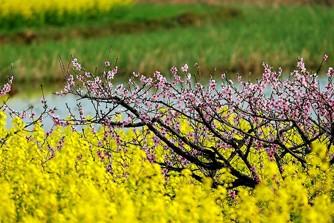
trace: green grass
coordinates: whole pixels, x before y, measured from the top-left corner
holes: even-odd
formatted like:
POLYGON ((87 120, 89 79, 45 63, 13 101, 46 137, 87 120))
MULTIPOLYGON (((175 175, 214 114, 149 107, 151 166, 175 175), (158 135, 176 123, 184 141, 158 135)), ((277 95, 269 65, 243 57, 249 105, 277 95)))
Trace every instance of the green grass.
MULTIPOLYGON (((170 66, 186 63, 191 65, 198 63, 202 72, 209 76, 216 68, 216 73, 224 71, 247 73, 252 72, 256 74, 260 73, 262 61, 275 66, 286 66, 291 69, 295 64, 297 57, 304 57, 309 66, 316 67, 325 52, 334 57, 334 30, 331 25, 334 20, 334 10, 330 8, 301 6, 295 7, 281 7, 277 8, 265 7, 239 6, 240 14, 226 18, 223 13, 213 21, 201 21, 190 25, 143 29, 137 32, 120 33, 97 36, 93 38, 77 36, 76 38, 67 38, 56 40, 47 38, 29 45, 13 42, 1 45, 0 62, 0 71, 3 77, 9 72, 8 69, 12 63, 17 80, 58 80, 63 78, 59 63, 59 56, 67 63, 72 55, 79 58, 86 66, 92 69, 101 64, 107 59, 117 59, 123 75, 137 71, 149 73, 157 69, 164 71, 168 70, 170 66)), ((132 6, 129 13, 118 20, 119 22, 132 23, 155 20, 176 16, 184 13, 186 6, 168 6, 167 11, 166 6, 154 5, 132 6)), ((192 6, 191 10, 197 10, 209 16, 213 11, 204 10, 199 6, 192 6)), ((334 60, 330 59, 329 64, 333 64, 334 60)))

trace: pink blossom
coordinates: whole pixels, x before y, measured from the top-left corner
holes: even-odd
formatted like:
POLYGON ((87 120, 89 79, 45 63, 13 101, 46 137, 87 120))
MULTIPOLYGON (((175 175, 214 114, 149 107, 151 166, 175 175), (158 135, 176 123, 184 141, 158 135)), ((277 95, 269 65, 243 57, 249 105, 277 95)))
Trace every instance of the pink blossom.
POLYGON ((187 73, 189 68, 188 64, 184 64, 181 68, 182 71, 186 73, 186 71, 187 73))

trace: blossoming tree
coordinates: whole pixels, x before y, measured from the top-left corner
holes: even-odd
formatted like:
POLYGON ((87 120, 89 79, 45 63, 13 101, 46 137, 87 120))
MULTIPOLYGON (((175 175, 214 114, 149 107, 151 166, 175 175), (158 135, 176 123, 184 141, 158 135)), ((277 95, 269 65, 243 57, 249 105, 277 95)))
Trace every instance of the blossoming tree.
MULTIPOLYGON (((305 157, 312 149, 313 143, 320 141, 327 145, 327 157, 333 165, 334 123, 334 89, 333 84, 334 68, 328 68, 326 82, 320 83, 318 71, 313 74, 306 69, 303 60, 299 60, 297 67, 289 76, 283 77, 282 70, 274 71, 268 65, 264 65, 263 77, 254 83, 240 79, 234 83, 223 75, 220 83, 212 78, 206 86, 199 83, 192 77, 187 64, 180 68, 171 67, 169 78, 157 71, 150 77, 135 73, 126 84, 115 84, 115 76, 118 72, 117 66, 112 66, 110 62, 105 62, 105 72, 94 74, 85 70, 75 58, 67 71, 68 77, 65 88, 58 94, 73 94, 81 100, 89 100, 95 109, 95 114, 89 118, 85 116, 82 107, 78 104, 79 112, 78 116, 70 112, 70 119, 65 121, 53 116, 57 124, 81 125, 86 124, 99 124, 108 128, 106 132, 124 146, 130 143, 140 145, 146 152, 149 159, 159 164, 167 170, 179 171, 191 167, 194 178, 200 180, 204 177, 211 177, 214 187, 228 182, 219 181, 221 174, 228 172, 231 176, 230 187, 245 186, 254 187, 261 181, 258 172, 261 167, 261 154, 265 154, 276 163, 278 169, 283 173, 282 162, 295 162, 307 168, 305 157), (123 141, 116 130, 120 128, 130 128, 135 132, 140 131, 140 135, 131 141, 123 141), (162 145, 165 152, 163 159, 157 159, 156 148, 162 145)), ((324 57, 323 62, 328 58, 324 57)))

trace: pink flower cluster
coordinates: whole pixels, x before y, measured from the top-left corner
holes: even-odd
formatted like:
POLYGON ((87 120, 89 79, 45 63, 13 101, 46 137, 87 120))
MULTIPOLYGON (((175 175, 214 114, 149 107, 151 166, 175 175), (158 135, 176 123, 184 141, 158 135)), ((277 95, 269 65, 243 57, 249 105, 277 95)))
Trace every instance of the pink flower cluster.
POLYGON ((0 96, 2 96, 8 94, 11 90, 12 88, 13 76, 11 76, 8 81, 8 82, 4 84, 0 91, 0 96))

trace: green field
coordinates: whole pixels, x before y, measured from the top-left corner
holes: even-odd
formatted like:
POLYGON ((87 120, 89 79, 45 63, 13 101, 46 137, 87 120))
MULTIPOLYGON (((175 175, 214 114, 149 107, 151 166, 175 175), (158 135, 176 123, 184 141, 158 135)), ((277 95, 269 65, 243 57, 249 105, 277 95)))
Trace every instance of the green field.
MULTIPOLYGON (((29 28, 18 26, 14 29, 9 29, 4 27, 0 29, 0 71, 2 79, 13 71, 17 81, 48 81, 63 80, 63 75, 59 63, 59 57, 65 62, 70 61, 71 56, 77 57, 88 67, 92 69, 103 64, 104 60, 109 59, 117 62, 121 69, 123 75, 137 71, 149 73, 157 69, 165 71, 171 66, 186 63, 191 65, 198 63, 204 76, 225 71, 232 73, 239 72, 245 74, 258 74, 261 70, 261 63, 265 62, 275 66, 284 66, 292 69, 298 57, 304 57, 308 65, 315 68, 320 62, 323 54, 327 53, 332 56, 334 49, 334 30, 331 25, 334 20, 334 12, 333 8, 322 6, 283 6, 277 7, 235 6, 214 6, 194 4, 190 5, 167 5, 137 4, 129 8, 111 12, 109 14, 92 19, 87 19, 60 26, 50 25, 36 25, 29 28)), ((334 61, 330 56, 330 64, 334 61)))

